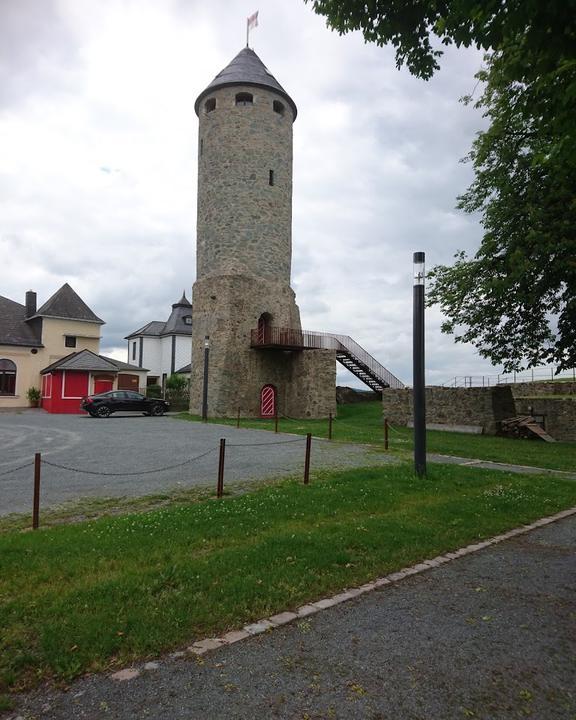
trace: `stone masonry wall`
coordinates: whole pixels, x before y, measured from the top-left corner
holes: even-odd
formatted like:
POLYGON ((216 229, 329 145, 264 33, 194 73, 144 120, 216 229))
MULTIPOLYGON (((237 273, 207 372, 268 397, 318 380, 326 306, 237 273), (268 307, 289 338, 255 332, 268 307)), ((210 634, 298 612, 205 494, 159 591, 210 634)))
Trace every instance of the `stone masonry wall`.
POLYGON ((245 276, 230 275, 197 281, 193 289, 193 339, 190 410, 197 415, 201 413, 204 363, 203 341, 206 334, 210 337, 208 413, 211 417, 235 417, 239 407, 242 416, 258 416, 261 386, 269 383, 277 386, 279 411, 295 417, 324 417, 335 408, 335 353, 331 351, 304 351, 258 350, 250 348, 251 330, 256 328, 260 316, 265 313, 272 315, 272 326, 300 329, 300 318, 293 291, 284 282, 259 280, 245 276))
MULTIPOLYGON (((556 440, 576 442, 576 383, 524 383, 515 385, 505 385, 487 388, 460 388, 426 387, 426 408, 428 424, 481 426, 485 434, 496 434, 501 420, 525 414, 544 415, 547 432, 556 440), (553 396, 573 395, 574 399, 553 396)), ((412 389, 385 389, 383 393, 383 414, 392 424, 407 425, 412 421, 413 413, 412 389)))
POLYGON ((232 274, 240 274, 281 280, 290 284, 291 255, 292 169, 292 112, 284 98, 270 90, 251 86, 236 86, 217 89, 203 100, 199 113, 197 252, 197 277, 232 274), (240 91, 253 95, 253 104, 236 106, 235 97, 240 91), (216 99, 216 108, 206 113, 205 102, 211 99, 216 99), (285 107, 282 116, 273 110, 274 99, 285 107), (274 171, 273 185, 270 184, 270 171, 274 171))
POLYGON ((518 415, 524 414, 528 415, 543 416, 545 429, 555 440, 576 442, 576 382, 570 381, 568 382, 551 382, 523 383, 511 386, 513 391, 518 415))
MULTIPOLYGON (((481 426, 485 433, 492 434, 496 432, 498 421, 514 415, 514 405, 511 391, 507 385, 489 388, 460 388, 426 387, 426 403, 427 423, 450 425, 481 426)), ((413 413, 412 389, 384 389, 383 394, 383 413, 392 424, 407 425, 412 421, 413 413)))
POLYGON ((335 351, 329 350, 307 350, 302 352, 293 353, 285 414, 291 417, 302 418, 326 418, 331 413, 336 417, 336 360, 335 351))

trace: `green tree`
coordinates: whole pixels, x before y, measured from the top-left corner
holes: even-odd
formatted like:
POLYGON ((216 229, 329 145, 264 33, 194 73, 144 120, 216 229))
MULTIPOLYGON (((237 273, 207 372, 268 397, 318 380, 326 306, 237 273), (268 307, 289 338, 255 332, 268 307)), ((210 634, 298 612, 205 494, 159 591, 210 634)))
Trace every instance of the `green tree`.
POLYGON ((356 0, 304 0, 311 3, 315 12, 326 17, 328 26, 342 34, 352 31, 361 31, 366 41, 382 45, 390 44, 395 46, 397 66, 405 64, 413 75, 428 80, 439 67, 438 60, 442 55, 439 45, 474 46, 486 50, 495 50, 520 36, 524 37, 526 46, 537 53, 539 65, 554 65, 557 58, 574 54, 574 30, 576 26, 576 0, 371 0, 367 3, 356 0))
POLYGON ((365 4, 349 0, 313 0, 314 10, 327 16, 329 25, 341 33, 360 29, 367 41, 395 45, 398 68, 405 63, 413 74, 427 80, 439 66, 440 51, 434 46, 434 36, 444 44, 471 45, 493 51, 485 56, 485 67, 476 75, 484 90, 475 104, 489 120, 488 130, 479 133, 466 160, 473 164, 476 179, 459 200, 459 207, 467 212, 480 212, 484 233, 480 248, 471 259, 460 251, 453 266, 436 266, 430 273, 429 305, 438 303, 447 318, 441 329, 455 335, 455 341, 473 343, 483 356, 511 371, 544 363, 556 364, 562 370, 576 365, 576 0, 411 0, 377 0, 365 4))
POLYGON ((565 369, 576 366, 576 127, 574 114, 576 95, 576 61, 562 59, 553 70, 543 74, 534 74, 533 54, 520 39, 486 58, 486 67, 476 75, 486 86, 476 105, 489 119, 489 129, 478 134, 468 158, 474 165, 475 179, 466 193, 459 198, 459 207, 466 212, 481 212, 484 235, 479 249, 472 259, 459 252, 453 266, 438 266, 429 273, 432 282, 428 303, 439 303, 447 318, 442 327, 444 332, 454 333, 456 341, 473 343, 483 356, 511 371, 546 363, 565 369))

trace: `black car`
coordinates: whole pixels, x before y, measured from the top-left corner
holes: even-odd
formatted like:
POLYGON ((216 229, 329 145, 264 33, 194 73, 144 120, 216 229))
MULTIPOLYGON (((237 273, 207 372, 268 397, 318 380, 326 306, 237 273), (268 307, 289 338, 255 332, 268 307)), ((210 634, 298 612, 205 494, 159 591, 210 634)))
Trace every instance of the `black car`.
POLYGON ((140 412, 146 415, 157 416, 161 416, 169 409, 170 405, 168 402, 160 398, 149 398, 137 392, 126 390, 116 390, 85 397, 81 400, 81 408, 86 411, 93 417, 107 417, 115 412, 125 412, 129 411, 136 412, 140 412))

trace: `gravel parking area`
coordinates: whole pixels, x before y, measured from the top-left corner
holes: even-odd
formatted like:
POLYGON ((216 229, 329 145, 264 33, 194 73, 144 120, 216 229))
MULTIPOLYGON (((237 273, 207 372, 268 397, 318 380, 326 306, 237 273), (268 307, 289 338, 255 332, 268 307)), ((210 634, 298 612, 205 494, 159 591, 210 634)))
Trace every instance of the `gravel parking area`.
MULTIPOLYGON (((0 515, 31 511, 33 479, 33 458, 35 451, 43 454, 41 504, 45 508, 83 497, 108 497, 139 496, 198 485, 216 485, 219 439, 226 438, 225 483, 289 475, 303 471, 305 438, 300 436, 181 421, 169 416, 156 418, 132 414, 116 414, 105 420, 76 415, 51 415, 40 411, 0 412, 0 515), (47 463, 100 473, 96 475, 55 468, 47 463), (104 473, 136 473, 128 476, 108 476, 104 473), (209 453, 197 460, 186 462, 205 453, 209 453), (26 462, 27 467, 14 471, 26 462), (177 465, 168 470, 161 469, 177 465)), ((363 446, 334 444, 321 440, 313 440, 311 469, 384 464, 391 461, 385 454, 374 452, 363 446)))

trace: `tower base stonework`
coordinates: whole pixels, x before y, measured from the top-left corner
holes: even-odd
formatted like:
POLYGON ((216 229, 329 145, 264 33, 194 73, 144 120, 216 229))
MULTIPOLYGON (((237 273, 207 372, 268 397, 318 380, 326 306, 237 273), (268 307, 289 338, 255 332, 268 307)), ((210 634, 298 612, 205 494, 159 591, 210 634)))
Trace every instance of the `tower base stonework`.
POLYGON ((193 289, 193 311, 192 364, 190 398, 190 412, 201 415, 203 392, 204 364, 204 337, 210 337, 208 381, 208 417, 235 417, 239 411, 242 416, 257 417, 260 413, 260 393, 264 385, 272 385, 276 390, 278 414, 294 417, 320 418, 336 412, 335 382, 336 378, 336 352, 329 350, 268 350, 251 348, 251 331, 257 327, 259 320, 265 313, 270 319, 272 326, 300 330, 300 317, 293 290, 285 283, 278 280, 260 279, 245 275, 222 275, 215 277, 206 277, 196 282, 193 289))

